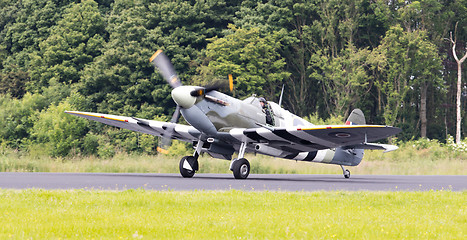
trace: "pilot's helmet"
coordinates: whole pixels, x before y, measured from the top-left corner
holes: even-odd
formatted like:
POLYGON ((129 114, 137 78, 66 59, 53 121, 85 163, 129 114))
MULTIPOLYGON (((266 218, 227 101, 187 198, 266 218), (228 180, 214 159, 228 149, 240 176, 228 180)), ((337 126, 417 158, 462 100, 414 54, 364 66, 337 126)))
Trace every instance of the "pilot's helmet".
POLYGON ((259 100, 260 102, 267 103, 266 99, 264 97, 260 97, 259 100))

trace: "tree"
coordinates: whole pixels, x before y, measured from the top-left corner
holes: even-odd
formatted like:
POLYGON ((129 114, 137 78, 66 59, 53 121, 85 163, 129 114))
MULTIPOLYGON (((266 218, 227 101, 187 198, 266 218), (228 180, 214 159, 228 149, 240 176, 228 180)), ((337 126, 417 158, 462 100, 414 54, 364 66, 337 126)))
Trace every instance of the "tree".
POLYGON ((152 119, 156 116, 164 113, 164 103, 168 102, 170 97, 168 89, 161 78, 157 78, 153 68, 148 60, 157 48, 154 42, 154 37, 147 27, 147 17, 150 13, 146 1, 117 1, 113 4, 112 11, 107 19, 108 23, 105 30, 109 33, 108 40, 101 49, 102 54, 94 58, 92 63, 88 64, 83 70, 78 87, 80 92, 91 99, 94 104, 90 110, 95 111, 129 115, 152 119))
POLYGON ((400 25, 390 28, 383 39, 381 45, 373 51, 372 55, 369 60, 373 66, 372 68, 376 77, 375 84, 384 96, 379 98, 383 101, 385 123, 388 125, 394 125, 402 109, 410 109, 414 106, 420 106, 420 113, 421 127, 420 132, 422 137, 426 137, 426 127, 427 123, 426 118, 426 92, 428 84, 438 87, 441 85, 440 71, 441 69, 441 61, 437 53, 437 49, 432 43, 427 40, 426 31, 417 30, 412 32, 404 31, 400 25), (414 92, 418 88, 419 94, 414 104, 408 97, 410 92, 414 92))
MULTIPOLYGON (((30 57, 39 50, 39 43, 43 42, 50 34, 51 29, 55 25, 58 17, 62 14, 55 2, 50 0, 39 0, 35 1, 8 1, 9 3, 5 5, 6 0, 1 2, 0 19, 0 67, 6 75, 22 75, 22 72, 27 72, 30 77, 30 57)), ((25 90, 29 90, 36 89, 37 85, 29 81, 25 86, 25 90)))
POLYGON ((18 71, 10 72, 3 74, 0 71, 0 94, 8 94, 12 97, 17 98, 22 98, 23 96, 26 92, 25 86, 30 79, 28 73, 21 70, 16 70, 18 71))
MULTIPOLYGON (((454 40, 453 41, 452 35, 452 31, 450 35, 450 40, 452 44, 452 53, 457 63, 457 84, 456 105, 456 111, 457 115, 456 124, 456 143, 459 144, 461 143, 461 101, 462 81, 462 64, 465 60, 467 57, 467 46, 465 46, 465 54, 460 60, 458 57, 456 51, 456 36, 454 40)), ((457 30, 457 22, 456 25, 455 29, 457 30)))
POLYGON ((16 99, 12 98, 8 95, 0 95, 0 119, 3 119, 0 123, 0 143, 4 144, 9 147, 19 149, 23 149, 27 148, 27 145, 30 138, 30 132, 34 124, 34 120, 41 110, 43 110, 48 105, 46 97, 39 94, 33 94, 27 93, 20 99, 16 99))
POLYGON ((47 87, 56 83, 63 83, 70 84, 77 83, 80 78, 80 71, 97 56, 101 54, 101 49, 104 42, 105 26, 103 19, 99 11, 97 3, 91 0, 87 0, 79 3, 71 3, 64 11, 63 17, 58 21, 56 26, 52 28, 51 33, 48 38, 39 44, 40 51, 31 56, 31 80, 36 83, 36 90, 43 86, 47 87))
POLYGON ((69 155, 72 150, 76 151, 78 154, 81 150, 84 137, 86 134, 89 123, 90 122, 84 119, 75 117, 65 113, 65 110, 76 108, 67 101, 65 101, 57 105, 51 105, 48 109, 41 112, 34 121, 34 126, 32 129, 31 134, 34 144, 42 145, 44 150, 51 156, 57 157, 61 156, 62 157, 69 155))
POLYGON ((248 30, 237 28, 233 25, 228 25, 232 33, 222 38, 213 38, 211 43, 207 46, 206 55, 209 60, 209 68, 212 68, 215 75, 224 76, 231 74, 236 78, 236 93, 240 96, 247 96, 254 93, 273 100, 280 92, 280 88, 284 80, 288 78, 291 74, 284 70, 285 65, 285 61, 278 52, 282 47, 280 40, 281 33, 277 32, 273 32, 263 37, 258 28, 252 28, 248 30))
POLYGON ((281 34, 280 41, 283 47, 277 51, 285 61, 286 65, 284 70, 291 74, 285 82, 284 106, 296 114, 301 115, 306 115, 315 112, 317 104, 320 98, 315 96, 319 95, 319 90, 316 82, 310 81, 309 76, 311 72, 307 67, 310 59, 310 55, 307 44, 304 40, 305 36, 305 27, 313 22, 317 15, 316 11, 318 10, 317 1, 280 1, 272 0, 266 1, 252 0, 243 2, 235 20, 234 24, 240 28, 248 30, 254 28, 259 29, 261 36, 265 36, 272 32, 276 32, 281 34))
POLYGON ((208 43, 208 39, 215 37, 223 37, 223 32, 232 21, 234 15, 237 10, 238 0, 231 1, 221 0, 212 1, 198 0, 188 1, 171 0, 148 4, 149 15, 144 17, 148 23, 147 28, 151 30, 152 41, 160 48, 164 50, 173 63, 182 81, 189 82, 191 77, 196 74, 196 66, 199 62, 208 43))
POLYGON ((311 65, 321 70, 312 74, 310 78, 320 80, 325 99, 326 108, 330 115, 334 117, 341 116, 348 116, 358 102, 369 89, 370 77, 367 73, 367 58, 370 53, 369 49, 356 49, 354 45, 350 45, 342 51, 340 55, 332 58, 327 57, 325 54, 321 55, 318 53, 313 56, 311 65))

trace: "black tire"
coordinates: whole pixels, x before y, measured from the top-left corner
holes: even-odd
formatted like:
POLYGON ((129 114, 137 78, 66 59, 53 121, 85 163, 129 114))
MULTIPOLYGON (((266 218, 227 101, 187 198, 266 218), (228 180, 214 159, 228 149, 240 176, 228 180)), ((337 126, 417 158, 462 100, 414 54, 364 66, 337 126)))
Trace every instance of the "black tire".
POLYGON ((192 178, 198 168, 197 169, 198 164, 196 159, 192 156, 185 156, 180 160, 179 167, 180 172, 183 178, 192 178), (185 160, 186 160, 193 170, 186 169, 183 167, 185 160))
POLYGON ((235 179, 246 179, 248 176, 250 172, 250 165, 247 159, 243 158, 242 158, 233 162, 232 169, 235 179))
POLYGON ((345 171, 344 177, 346 178, 350 178, 350 172, 347 168, 345 171))

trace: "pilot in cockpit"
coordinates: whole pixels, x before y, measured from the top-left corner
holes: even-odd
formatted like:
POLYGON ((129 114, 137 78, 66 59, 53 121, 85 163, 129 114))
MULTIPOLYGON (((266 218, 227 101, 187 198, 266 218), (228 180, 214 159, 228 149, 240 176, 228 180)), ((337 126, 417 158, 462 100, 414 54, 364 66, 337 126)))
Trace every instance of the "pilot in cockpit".
POLYGON ((260 96, 259 100, 264 113, 265 113, 266 117, 266 124, 273 126, 274 126, 274 118, 272 112, 272 111, 269 104, 266 100, 265 98, 261 97, 260 96))

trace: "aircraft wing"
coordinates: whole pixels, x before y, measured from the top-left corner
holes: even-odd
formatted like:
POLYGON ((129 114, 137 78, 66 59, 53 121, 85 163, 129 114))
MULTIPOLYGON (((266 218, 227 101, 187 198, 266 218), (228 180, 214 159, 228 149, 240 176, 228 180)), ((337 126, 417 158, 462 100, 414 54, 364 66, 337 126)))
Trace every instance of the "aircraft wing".
MULTIPOLYGON (((332 126, 292 127, 284 128, 279 127, 271 128, 262 127, 256 128, 233 128, 226 132, 219 132, 218 137, 227 143, 239 146, 241 142, 265 144, 270 147, 291 153, 304 152, 308 152, 332 148, 341 147, 368 149, 380 149, 388 151, 394 150, 391 145, 377 144, 370 143, 399 133, 401 129, 393 127, 378 125, 334 125, 332 126)), ((169 134, 167 130, 173 124, 175 125, 174 132, 171 137, 174 139, 189 142, 197 141, 201 133, 196 128, 187 125, 129 117, 106 114, 74 111, 66 111, 66 113, 113 126, 130 130, 162 137, 169 134)))
POLYGON ((297 152, 307 152, 332 148, 343 147, 369 149, 387 149, 382 146, 374 144, 370 146, 369 142, 380 140, 399 133, 401 129, 393 127, 378 125, 335 125, 331 126, 322 126, 277 128, 265 128, 267 127, 244 129, 236 128, 229 130, 229 135, 239 141, 246 141, 254 143, 264 143, 271 147, 292 153, 297 152))
POLYGON ((153 135, 158 136, 170 135, 167 131, 172 124, 175 124, 174 133, 172 133, 172 138, 180 140, 189 142, 193 141, 197 141, 200 134, 198 130, 191 126, 181 124, 177 124, 166 122, 142 119, 131 117, 119 116, 107 114, 85 112, 71 111, 64 111, 67 113, 73 115, 100 122, 109 125, 130 130, 153 135))

